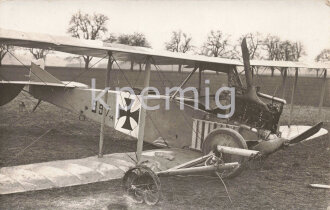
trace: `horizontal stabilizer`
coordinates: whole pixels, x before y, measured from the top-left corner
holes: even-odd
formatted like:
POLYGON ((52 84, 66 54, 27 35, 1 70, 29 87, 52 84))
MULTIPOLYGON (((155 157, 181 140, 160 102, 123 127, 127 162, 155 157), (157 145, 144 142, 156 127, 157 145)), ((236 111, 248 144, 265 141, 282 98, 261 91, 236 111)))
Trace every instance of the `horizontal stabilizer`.
POLYGON ((23 85, 23 87, 26 85, 46 86, 55 87, 63 87, 70 88, 79 87, 84 88, 88 87, 88 86, 81 83, 74 82, 58 83, 46 82, 42 82, 24 81, 0 81, 0 84, 3 85, 11 86, 18 85, 23 85))

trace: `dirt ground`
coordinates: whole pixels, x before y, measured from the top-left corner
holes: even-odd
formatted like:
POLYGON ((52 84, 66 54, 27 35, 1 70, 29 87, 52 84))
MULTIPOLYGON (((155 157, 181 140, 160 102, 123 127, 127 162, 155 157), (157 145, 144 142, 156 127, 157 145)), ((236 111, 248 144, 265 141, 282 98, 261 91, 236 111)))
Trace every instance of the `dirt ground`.
MULTIPOLYGON (((210 177, 195 177, 197 176, 161 178, 162 186, 162 201, 157 205, 152 207, 141 204, 135 204, 123 194, 120 180, 63 188, 13 194, 0 196, 0 209, 326 209, 330 204, 330 190, 308 188, 310 183, 330 184, 330 160, 329 135, 276 152, 263 162, 250 163, 248 167, 239 177, 229 180, 225 180, 232 202, 231 203, 221 182, 218 178, 210 177)), ((8 104, 0 108, 0 167, 72 158, 81 158, 96 155, 98 150, 99 124, 89 121, 79 121, 77 116, 45 102, 40 105, 34 113, 30 112, 37 101, 25 93, 21 93, 18 97, 8 104), (23 101, 25 105, 24 111, 19 112, 19 105, 23 101), (40 138, 39 137, 48 131, 49 132, 40 138)), ((105 141, 105 153, 134 151, 136 147, 135 141, 107 127, 105 141)), ((294 123, 310 125, 318 121, 316 108, 295 106, 294 116, 294 123)), ((288 119, 288 110, 285 108, 282 120, 285 124, 288 119)), ((330 109, 326 108, 324 118, 329 121, 330 117, 330 109)), ((151 145, 145 145, 144 149, 152 149, 151 145)), ((327 122, 324 127, 329 130, 330 126, 327 122)))

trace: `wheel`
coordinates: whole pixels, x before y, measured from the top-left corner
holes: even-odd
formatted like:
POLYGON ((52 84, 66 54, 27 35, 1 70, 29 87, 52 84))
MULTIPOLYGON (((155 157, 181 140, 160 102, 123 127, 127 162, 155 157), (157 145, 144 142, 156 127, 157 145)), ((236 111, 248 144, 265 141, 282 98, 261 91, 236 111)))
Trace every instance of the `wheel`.
POLYGON ((123 184, 125 192, 133 199, 138 203, 142 203, 144 202, 149 205, 154 205, 158 203, 160 199, 160 193, 161 187, 159 177, 149 168, 145 166, 140 165, 133 168, 127 171, 124 176, 123 180, 123 184))
MULTIPOLYGON (((203 143, 202 148, 203 153, 206 155, 213 151, 214 148, 218 145, 238 148, 247 149, 248 149, 247 145, 243 137, 236 131, 232 129, 226 128, 221 128, 213 131, 208 135, 203 143)), ((237 162, 241 164, 240 166, 232 169, 222 170, 224 171, 219 171, 222 175, 222 177, 227 178, 232 178, 237 176, 242 172, 244 168, 242 164, 246 159, 246 157, 237 155, 226 154, 222 154, 222 160, 226 163, 233 162, 237 162)))

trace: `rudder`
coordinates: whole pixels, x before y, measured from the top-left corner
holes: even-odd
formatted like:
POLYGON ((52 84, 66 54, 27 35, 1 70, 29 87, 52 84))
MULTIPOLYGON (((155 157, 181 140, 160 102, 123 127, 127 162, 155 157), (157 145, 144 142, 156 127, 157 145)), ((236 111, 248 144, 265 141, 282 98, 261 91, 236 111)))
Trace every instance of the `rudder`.
POLYGON ((48 72, 37 65, 35 63, 31 62, 30 75, 29 74, 30 80, 30 81, 35 82, 52 83, 63 84, 61 81, 49 73, 48 72))

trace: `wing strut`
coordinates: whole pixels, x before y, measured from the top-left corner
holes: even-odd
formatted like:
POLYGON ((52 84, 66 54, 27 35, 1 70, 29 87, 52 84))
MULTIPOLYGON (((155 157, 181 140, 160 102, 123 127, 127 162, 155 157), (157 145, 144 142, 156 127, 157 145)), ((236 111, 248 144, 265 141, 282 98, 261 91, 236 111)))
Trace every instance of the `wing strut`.
MULTIPOLYGON (((103 157, 103 150, 104 134, 104 130, 106 114, 108 112, 104 111, 103 110, 101 121, 100 135, 99 144, 99 152, 98 157, 101 158, 103 157)), ((110 51, 108 51, 108 58, 107 71, 106 75, 105 88, 109 87, 110 85, 110 73, 112 69, 112 52, 110 51)), ((104 101, 107 105, 108 100, 108 93, 104 95, 104 101)))
MULTIPOLYGON (((145 125, 146 111, 145 107, 142 105, 145 104, 147 105, 147 101, 148 91, 144 91, 144 93, 145 94, 141 95, 141 105, 142 103, 141 112, 139 118, 139 124, 138 138, 136 154, 137 158, 137 163, 140 163, 143 147, 143 142, 145 125)), ((146 60, 145 73, 144 88, 149 87, 150 78, 151 64, 151 56, 148 56, 146 60)))
POLYGON ((321 120, 325 119, 324 118, 322 114, 322 109, 324 101, 326 91, 327 79, 327 69, 324 69, 323 79, 320 99, 319 104, 319 109, 318 113, 320 121, 321 120))
POLYGON ((295 92, 297 88, 298 74, 298 68, 295 69, 295 74, 294 83, 291 95, 290 111, 289 117, 289 121, 288 126, 290 127, 292 122, 293 106, 294 102, 294 98, 295 92))

